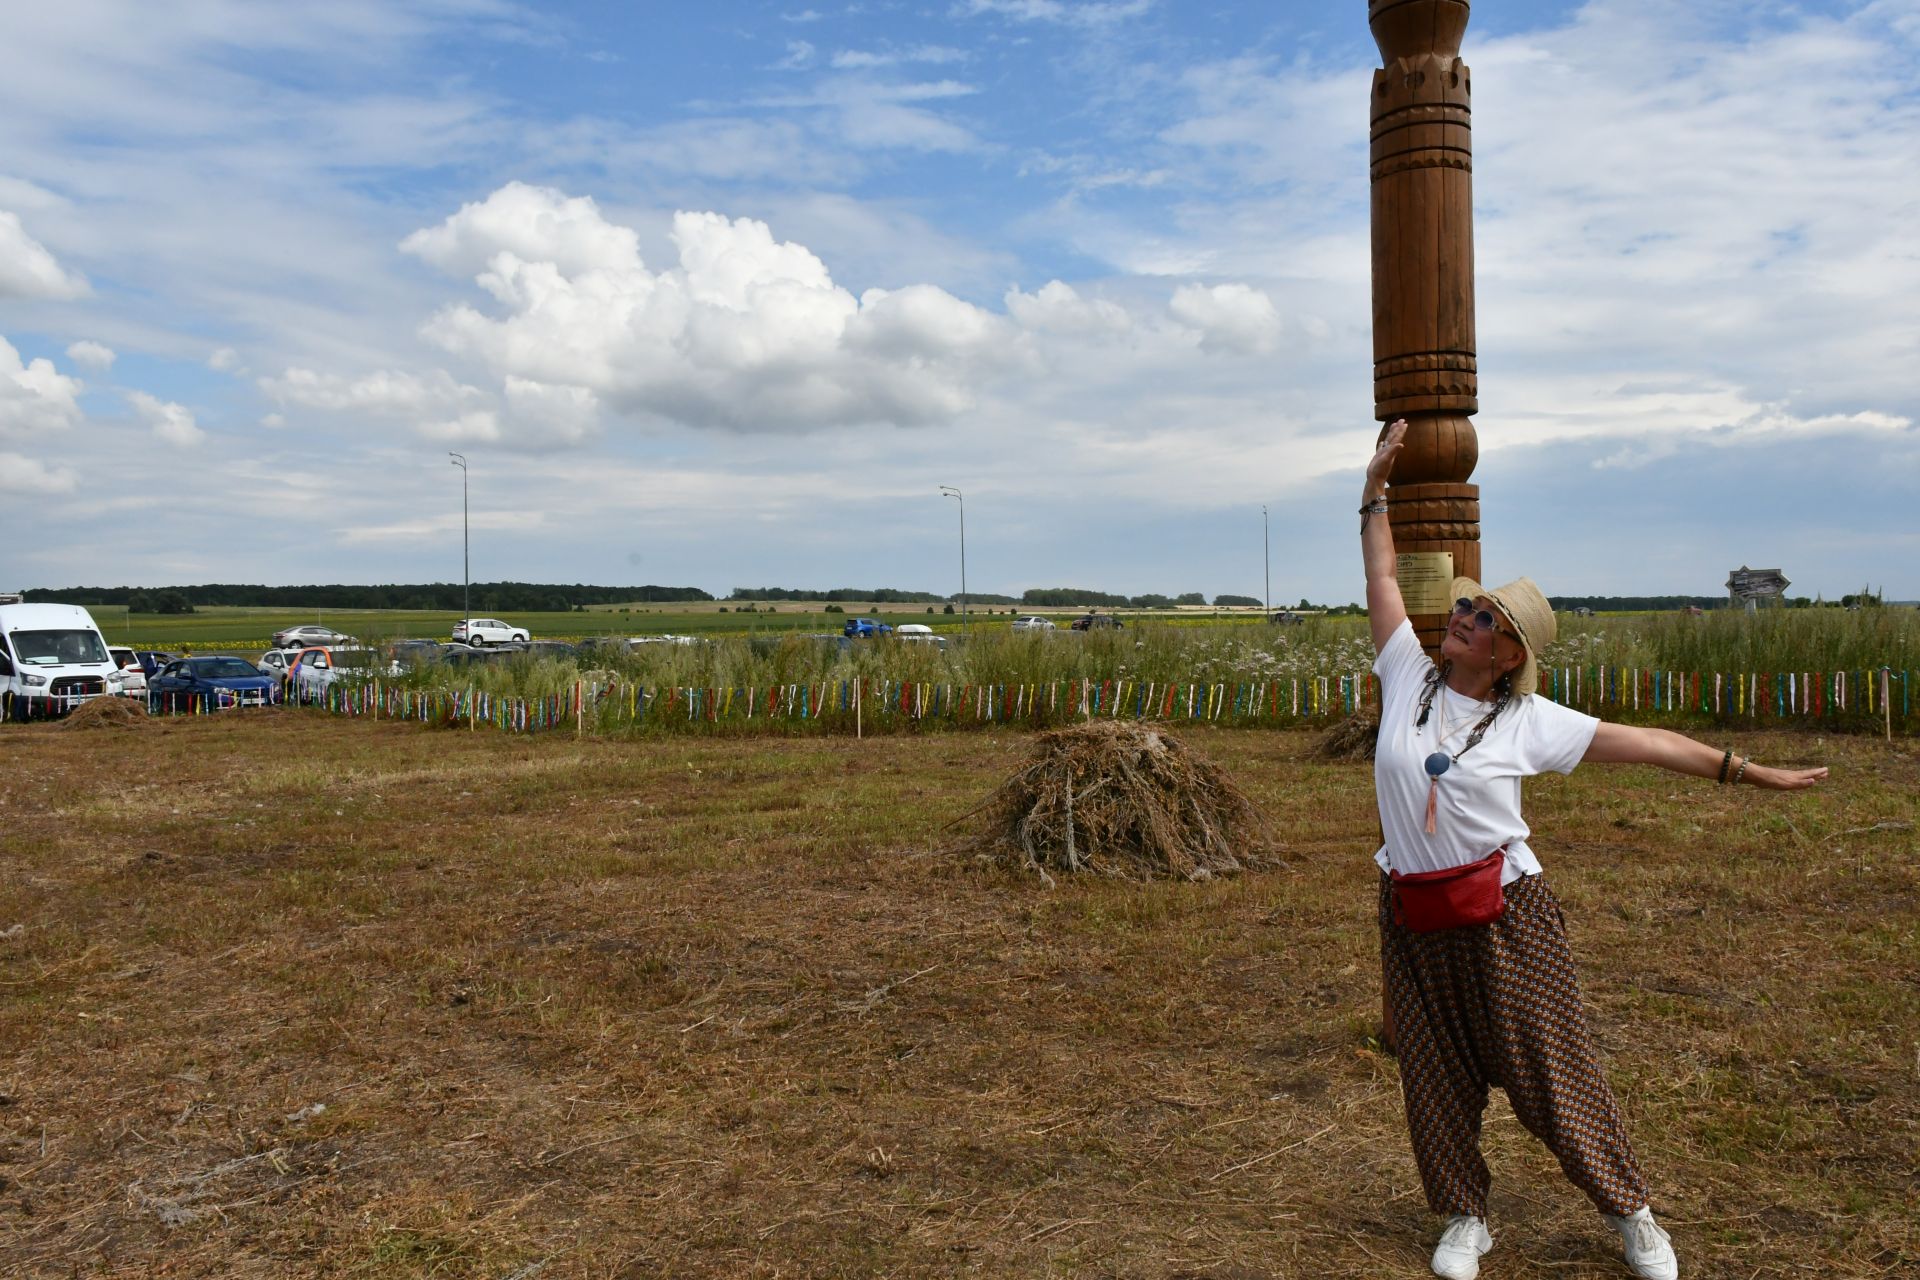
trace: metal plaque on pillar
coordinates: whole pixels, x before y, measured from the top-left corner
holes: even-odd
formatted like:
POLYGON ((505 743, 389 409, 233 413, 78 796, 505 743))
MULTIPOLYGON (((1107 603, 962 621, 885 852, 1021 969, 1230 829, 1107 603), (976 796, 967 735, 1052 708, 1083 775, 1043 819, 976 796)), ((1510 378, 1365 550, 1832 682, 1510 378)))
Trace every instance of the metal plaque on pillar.
MULTIPOLYGON (((1375 417, 1383 423, 1404 417, 1410 426, 1386 494, 1397 553, 1447 553, 1460 576, 1481 577, 1479 487, 1468 482, 1477 461, 1477 439, 1470 416, 1477 412, 1471 174, 1470 71, 1458 56, 1470 9, 1466 0, 1370 0, 1369 23, 1384 64, 1372 77, 1370 167, 1375 417)), ((1429 592, 1406 603, 1419 639, 1434 654, 1444 634, 1447 607, 1429 592)))

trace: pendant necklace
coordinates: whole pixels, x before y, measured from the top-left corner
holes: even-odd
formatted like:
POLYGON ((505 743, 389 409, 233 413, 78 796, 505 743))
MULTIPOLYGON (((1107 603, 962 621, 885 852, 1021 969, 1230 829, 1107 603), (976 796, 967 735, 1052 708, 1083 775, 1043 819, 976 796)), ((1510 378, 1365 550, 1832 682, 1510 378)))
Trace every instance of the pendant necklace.
POLYGON ((1439 689, 1440 715, 1442 733, 1435 750, 1425 758, 1424 767, 1429 779, 1429 789, 1425 811, 1425 832, 1430 835, 1435 834, 1437 829, 1437 791, 1439 778, 1449 770, 1456 761, 1479 742, 1479 735, 1472 735, 1460 752, 1449 755, 1444 749, 1445 745, 1467 722, 1463 721, 1448 728, 1450 719, 1446 704, 1447 685, 1442 678, 1439 689))

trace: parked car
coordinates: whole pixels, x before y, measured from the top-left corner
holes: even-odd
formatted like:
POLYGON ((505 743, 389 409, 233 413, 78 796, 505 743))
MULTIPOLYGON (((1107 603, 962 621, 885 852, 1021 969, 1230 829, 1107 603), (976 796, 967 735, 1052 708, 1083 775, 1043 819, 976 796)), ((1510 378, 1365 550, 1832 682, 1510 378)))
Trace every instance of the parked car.
POLYGON ((135 656, 143 672, 150 681, 166 663, 172 661, 176 655, 163 651, 135 650, 135 656))
POLYGON ((254 665, 235 655, 217 654, 175 659, 166 664, 149 683, 149 696, 165 706, 170 699, 206 698, 215 706, 261 706, 279 700, 279 683, 275 678, 262 674, 254 665))
POLYGON ((321 646, 301 650, 289 668, 288 685, 291 692, 303 697, 310 697, 323 693, 340 679, 363 680, 372 678, 375 673, 383 669, 378 654, 369 649, 332 648, 321 646))
POLYGON ((1019 618, 1011 623, 1011 628, 1016 631, 1052 631, 1057 629, 1057 625, 1051 620, 1040 616, 1034 615, 1019 618))
POLYGON ((655 635, 630 637, 626 642, 630 650, 637 647, 657 644, 690 646, 702 643, 698 637, 663 633, 655 635))
POLYGON ((545 641, 529 642, 524 647, 526 653, 533 659, 555 661, 571 661, 577 658, 581 652, 573 645, 562 641, 545 641))
POLYGON ((278 631, 271 637, 272 647, 284 649, 301 649, 314 646, 338 646, 356 643, 355 638, 322 625, 314 624, 303 624, 278 631))
POLYGON ((277 648, 264 651, 254 666, 263 674, 283 682, 292 664, 298 656, 296 652, 277 648))
POLYGON ((931 627, 923 624, 902 624, 895 629, 894 637, 899 643, 929 645, 944 651, 948 646, 948 638, 934 633, 931 627))
POLYGON ((1272 613, 1269 617, 1269 623, 1281 625, 1302 625, 1305 621, 1304 615, 1290 610, 1283 610, 1272 613))
POLYGON ((1090 614, 1073 620, 1070 626, 1073 631, 1088 631, 1098 629, 1123 629, 1123 624, 1113 615, 1090 614))
POLYGON ((452 640, 457 643, 464 643, 476 647, 487 644, 526 643, 530 640, 530 634, 526 629, 515 627, 501 620, 488 618, 466 619, 455 624, 452 630, 452 640))
POLYGON ((127 696, 145 696, 148 685, 148 679, 135 652, 130 648, 109 645, 109 654, 119 669, 121 680, 119 692, 127 696))
POLYGON ((848 620, 843 629, 843 635, 855 638, 874 638, 892 634, 894 629, 891 625, 875 619, 862 617, 848 620))

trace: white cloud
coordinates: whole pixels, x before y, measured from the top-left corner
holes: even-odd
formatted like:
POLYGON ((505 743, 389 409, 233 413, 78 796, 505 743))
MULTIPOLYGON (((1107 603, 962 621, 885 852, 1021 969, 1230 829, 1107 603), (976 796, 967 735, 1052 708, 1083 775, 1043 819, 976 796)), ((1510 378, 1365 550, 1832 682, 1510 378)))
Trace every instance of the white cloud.
POLYGON ((66 347, 66 354, 75 364, 96 373, 103 373, 111 368, 117 357, 115 352, 102 344, 89 340, 79 340, 66 347))
POLYGON ((968 17, 991 14, 1019 22, 1040 22, 1083 27, 1102 27, 1145 14, 1153 7, 1152 0, 1124 0, 1096 3, 1070 3, 1065 0, 966 0, 957 10, 968 17))
POLYGON ((1049 282, 1033 294, 1024 293, 1017 288, 1009 289, 1004 300, 1010 315, 1027 329, 1097 337, 1124 334, 1134 326, 1133 318, 1126 308, 1109 300, 1084 297, 1070 285, 1056 279, 1049 282))
POLYGON ((1170 309, 1177 318, 1199 331, 1202 350, 1255 355, 1273 350, 1280 335, 1280 323, 1276 308, 1267 293, 1240 282, 1209 286, 1192 284, 1182 286, 1171 296, 1170 309))
POLYGON ((69 469, 56 467, 50 468, 38 461, 15 453, 0 451, 0 492, 29 493, 70 493, 76 489, 78 481, 76 473, 69 469))
POLYGON ((83 276, 66 271, 49 251, 27 234, 18 216, 8 210, 0 210, 0 298, 47 299, 63 300, 85 296, 90 290, 83 276))
POLYGON ((81 416, 77 398, 84 385, 77 379, 58 373, 51 361, 40 357, 24 363, 19 353, 4 337, 0 337, 0 437, 29 438, 67 429, 79 421, 81 416))
POLYGON ((424 376, 397 370, 381 370, 353 378, 292 366, 278 376, 259 379, 260 387, 277 402, 337 412, 359 413, 398 418, 416 418, 442 412, 484 398, 479 389, 459 383, 443 370, 434 370, 424 376))
POLYGON ((259 425, 270 430, 280 430, 285 428, 287 419, 280 413, 270 413, 263 416, 259 421, 259 425))
POLYGON ((138 413, 147 423, 155 437, 165 443, 181 448, 197 446, 205 439, 206 433, 197 424, 191 412, 179 403, 162 401, 148 393, 137 391, 128 394, 128 399, 138 413))
POLYGON ((863 423, 915 425, 946 420, 974 403, 980 382, 1008 360, 1005 321, 929 285, 870 291, 860 299, 834 283, 825 265, 803 245, 776 241, 766 223, 711 213, 678 213, 671 224, 678 265, 653 273, 642 262, 633 230, 606 221, 592 200, 514 183, 406 240, 403 247, 456 274, 480 269, 474 279, 500 305, 497 317, 463 304, 444 308, 426 326, 426 336, 457 356, 480 361, 496 376, 546 387, 538 394, 506 382, 509 401, 538 402, 550 425, 555 404, 572 404, 568 421, 581 421, 591 396, 620 412, 708 427, 774 432, 863 423))
POLYGON ((228 346, 223 346, 214 350, 207 359, 207 367, 218 372, 243 372, 239 355, 235 348, 228 346))
POLYGON ((865 50, 840 50, 833 55, 830 65, 839 70, 867 70, 915 63, 936 65, 965 61, 968 56, 964 51, 946 46, 920 45, 906 48, 877 51, 865 50))

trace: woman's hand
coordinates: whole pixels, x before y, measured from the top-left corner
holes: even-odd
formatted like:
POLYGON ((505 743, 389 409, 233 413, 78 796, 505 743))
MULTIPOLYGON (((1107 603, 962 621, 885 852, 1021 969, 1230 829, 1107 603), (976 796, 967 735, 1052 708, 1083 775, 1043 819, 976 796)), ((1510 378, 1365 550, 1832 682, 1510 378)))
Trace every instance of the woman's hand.
POLYGON ((1806 769, 1780 769, 1749 763, 1740 779, 1744 783, 1770 790, 1793 791, 1807 789, 1826 779, 1829 772, 1826 767, 1806 769))
POLYGON ((1408 424, 1405 419, 1395 419, 1383 432, 1376 453, 1367 465, 1365 495, 1370 498, 1384 493, 1395 458, 1403 446, 1408 424))

